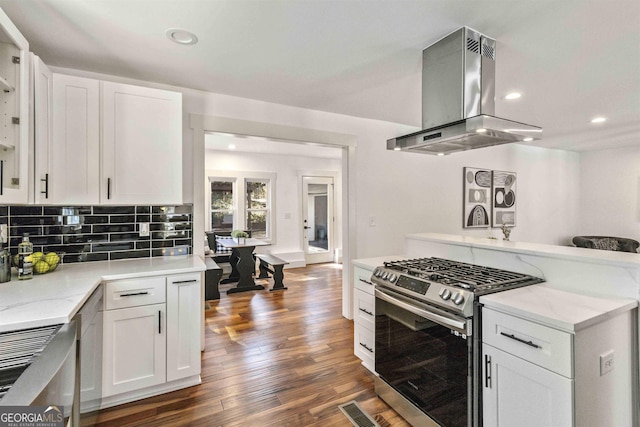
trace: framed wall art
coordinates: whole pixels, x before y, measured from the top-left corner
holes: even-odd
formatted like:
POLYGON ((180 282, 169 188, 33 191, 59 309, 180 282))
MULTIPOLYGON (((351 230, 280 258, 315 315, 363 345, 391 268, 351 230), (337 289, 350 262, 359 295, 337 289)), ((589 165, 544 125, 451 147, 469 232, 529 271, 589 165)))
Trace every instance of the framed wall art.
POLYGON ((512 227, 516 225, 516 209, 517 193, 516 189, 517 185, 516 172, 492 171, 492 198, 491 202, 492 208, 492 227, 502 227, 503 224, 507 226, 512 227))
POLYGON ((478 168, 464 167, 463 208, 463 228, 486 228, 490 225, 492 173, 491 170, 482 169, 478 168))

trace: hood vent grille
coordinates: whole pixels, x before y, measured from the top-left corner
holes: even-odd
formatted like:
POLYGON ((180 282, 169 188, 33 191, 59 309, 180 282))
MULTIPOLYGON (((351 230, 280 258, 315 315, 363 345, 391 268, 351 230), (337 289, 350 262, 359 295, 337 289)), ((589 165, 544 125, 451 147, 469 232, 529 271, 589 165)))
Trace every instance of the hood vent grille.
POLYGON ((423 131, 388 140, 387 148, 391 150, 403 150, 442 155, 454 152, 514 142, 529 141, 542 138, 542 128, 499 118, 494 116, 495 104, 495 73, 496 41, 481 34, 467 27, 462 27, 423 50, 422 100, 423 131))

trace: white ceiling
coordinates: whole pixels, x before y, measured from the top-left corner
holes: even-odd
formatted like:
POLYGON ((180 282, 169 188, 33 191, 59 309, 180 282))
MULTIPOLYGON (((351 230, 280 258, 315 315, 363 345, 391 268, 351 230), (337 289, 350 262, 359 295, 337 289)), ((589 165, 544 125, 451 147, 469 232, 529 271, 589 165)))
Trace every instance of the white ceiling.
POLYGON ((0 0, 0 5, 31 43, 31 49, 51 66, 73 68, 307 108, 421 126, 421 49, 464 24, 497 39, 496 94, 496 115, 544 127, 544 140, 535 143, 544 147, 584 150, 640 145, 640 1, 588 0, 257 0, 0 0), (168 28, 181 28, 194 32, 200 40, 197 45, 183 46, 169 42, 164 33, 168 28), (513 89, 524 93, 519 101, 506 101, 501 97, 513 89), (604 115, 610 120, 597 126, 588 122, 595 115, 604 115))

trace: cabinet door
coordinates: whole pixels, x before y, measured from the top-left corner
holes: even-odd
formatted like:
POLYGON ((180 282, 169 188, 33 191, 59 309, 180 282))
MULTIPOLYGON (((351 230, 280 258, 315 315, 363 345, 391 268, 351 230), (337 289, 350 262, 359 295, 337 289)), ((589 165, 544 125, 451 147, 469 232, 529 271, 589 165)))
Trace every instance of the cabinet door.
POLYGON ((537 427, 542 426, 573 427, 573 380, 566 378, 488 345, 484 344, 483 349, 484 370, 482 379, 484 384, 483 399, 483 421, 485 427, 537 427))
POLYGON ((28 203, 30 181, 29 177, 30 113, 29 97, 30 93, 30 64, 29 44, 5 13, 0 8, 0 33, 5 33, 0 42, 0 193, 0 204, 24 204, 28 203))
POLYGON ((166 381, 166 309, 165 304, 157 304, 114 310, 104 311, 103 386, 103 396, 105 397, 163 383, 166 381))
POLYGON ((201 328, 204 326, 200 323, 202 307, 201 282, 200 274, 170 275, 167 280, 167 381, 170 381, 199 374, 201 369, 200 350, 201 328))
POLYGON ((49 185, 50 183, 53 147, 52 148, 53 134, 52 118, 53 78, 52 73, 46 65, 38 56, 32 55, 34 75, 34 113, 35 167, 34 200, 36 204, 46 204, 51 202, 52 190, 49 185))
POLYGON ((51 172, 49 176, 52 195, 49 199, 50 203, 85 204, 99 204, 100 148, 100 124, 99 81, 91 79, 53 73, 53 143, 51 152, 52 160, 51 172))
POLYGON ((182 99, 179 93, 109 82, 102 82, 102 95, 103 127, 102 131, 103 155, 103 175, 101 181, 101 203, 108 204, 182 204, 182 99))

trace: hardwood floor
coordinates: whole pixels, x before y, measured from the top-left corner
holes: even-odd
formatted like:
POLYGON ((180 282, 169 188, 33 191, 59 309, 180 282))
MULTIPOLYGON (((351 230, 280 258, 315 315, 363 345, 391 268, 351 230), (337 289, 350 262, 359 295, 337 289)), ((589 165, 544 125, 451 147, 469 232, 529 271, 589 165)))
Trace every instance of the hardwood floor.
MULTIPOLYGON (((382 426, 409 426, 406 422, 374 394, 372 375, 353 354, 353 322, 341 316, 341 264, 319 264, 303 268, 286 270, 284 283, 288 290, 275 292, 259 291, 227 295, 225 290, 234 285, 221 285, 221 299, 209 302, 211 307, 206 310, 206 346, 202 356, 202 385, 100 411, 94 418, 95 425, 105 426, 352 426, 338 408, 339 404, 354 400, 382 426)), ((259 281, 270 287, 271 280, 259 281)))

